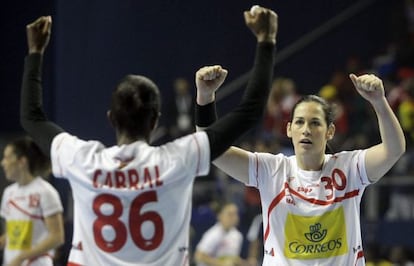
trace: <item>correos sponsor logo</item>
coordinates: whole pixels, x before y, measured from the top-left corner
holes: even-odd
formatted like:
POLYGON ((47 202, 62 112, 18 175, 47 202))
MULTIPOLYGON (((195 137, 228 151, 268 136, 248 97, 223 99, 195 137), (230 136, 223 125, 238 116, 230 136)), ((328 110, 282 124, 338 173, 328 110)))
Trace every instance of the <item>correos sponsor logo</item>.
POLYGON ((342 238, 339 238, 327 241, 322 242, 327 234, 327 230, 325 229, 322 230, 322 227, 320 223, 313 224, 309 228, 310 232, 304 234, 306 239, 314 243, 302 243, 298 241, 294 241, 289 243, 289 248, 290 252, 297 254, 314 253, 322 253, 330 251, 341 248, 342 244, 342 238))
POLYGON ((342 245, 342 240, 343 239, 340 238, 332 240, 326 242, 313 244, 306 244, 295 241, 289 243, 289 250, 293 253, 297 254, 316 253, 322 253, 330 251, 337 249, 340 249, 342 245))

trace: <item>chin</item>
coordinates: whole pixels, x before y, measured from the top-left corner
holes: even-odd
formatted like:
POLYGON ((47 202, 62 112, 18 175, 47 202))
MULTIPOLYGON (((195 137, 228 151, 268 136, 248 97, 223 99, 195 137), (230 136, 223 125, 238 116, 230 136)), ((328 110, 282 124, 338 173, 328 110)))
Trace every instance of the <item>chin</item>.
POLYGON ((16 179, 10 176, 6 175, 5 176, 6 180, 8 181, 15 182, 16 180, 16 179))

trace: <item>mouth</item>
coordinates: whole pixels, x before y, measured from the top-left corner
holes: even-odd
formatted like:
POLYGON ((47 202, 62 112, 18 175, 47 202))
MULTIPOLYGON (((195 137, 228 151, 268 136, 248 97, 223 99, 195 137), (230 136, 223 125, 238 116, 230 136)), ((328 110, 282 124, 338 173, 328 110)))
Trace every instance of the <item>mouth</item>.
POLYGON ((312 141, 308 139, 303 139, 298 142, 302 144, 307 144, 308 145, 312 144, 312 141))

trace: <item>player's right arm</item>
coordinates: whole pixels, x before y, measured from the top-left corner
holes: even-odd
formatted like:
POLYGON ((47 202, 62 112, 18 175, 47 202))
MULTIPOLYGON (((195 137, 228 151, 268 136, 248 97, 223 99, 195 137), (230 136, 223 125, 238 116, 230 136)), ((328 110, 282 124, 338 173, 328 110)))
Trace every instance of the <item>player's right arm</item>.
POLYGON ((43 54, 49 42, 51 31, 51 26, 52 22, 50 16, 39 17, 36 21, 26 26, 28 46, 28 54, 25 60, 24 71, 22 80, 21 95, 20 118, 20 123, 25 130, 35 141, 46 155, 50 155, 50 148, 52 141, 55 136, 64 131, 60 127, 48 120, 43 110, 41 77, 43 54))
POLYGON ((215 92, 222 82, 217 82, 214 87, 206 81, 203 75, 196 75, 197 95, 196 124, 198 129, 207 127, 205 130, 209 137, 211 149, 211 159, 214 160, 214 164, 229 175, 247 184, 249 180, 249 159, 248 152, 235 147, 228 148, 234 141, 257 123, 262 118, 273 76, 274 54, 278 25, 277 16, 274 12, 268 9, 260 7, 254 14, 248 11, 244 12, 245 22, 257 38, 257 45, 255 61, 248 84, 241 103, 235 110, 215 122, 216 118, 215 109, 215 92))
POLYGON ((200 264, 204 264, 210 266, 236 266, 241 264, 237 263, 243 260, 242 259, 238 257, 218 258, 213 257, 206 253, 199 250, 198 249, 195 253, 195 258, 196 262, 200 264))

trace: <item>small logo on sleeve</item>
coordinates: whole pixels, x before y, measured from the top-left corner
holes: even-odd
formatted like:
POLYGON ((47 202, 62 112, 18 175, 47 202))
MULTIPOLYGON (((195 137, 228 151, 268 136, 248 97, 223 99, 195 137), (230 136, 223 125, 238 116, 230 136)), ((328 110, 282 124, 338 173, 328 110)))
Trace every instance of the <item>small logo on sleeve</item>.
POLYGON ((270 256, 274 257, 274 251, 273 246, 270 251, 265 249, 264 251, 265 255, 270 255, 270 256))

